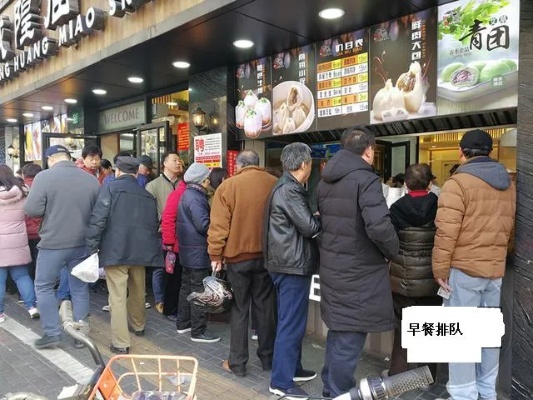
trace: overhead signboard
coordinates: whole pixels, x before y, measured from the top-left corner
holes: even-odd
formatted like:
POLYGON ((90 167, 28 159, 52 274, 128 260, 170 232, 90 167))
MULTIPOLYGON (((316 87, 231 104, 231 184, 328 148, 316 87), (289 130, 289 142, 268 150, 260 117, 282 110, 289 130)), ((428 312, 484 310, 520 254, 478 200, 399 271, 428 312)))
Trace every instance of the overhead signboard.
POLYGON ((273 91, 272 95, 273 117, 273 134, 277 135, 297 133, 316 130, 316 109, 315 88, 316 84, 315 51, 314 44, 289 50, 277 54, 272 57, 272 81, 273 91))
POLYGON ((520 4, 520 0, 460 0, 439 7, 438 18, 438 111, 440 115, 492 109, 498 109, 517 106, 518 96, 518 69, 520 4))
POLYGON ((369 66, 368 43, 368 29, 349 33, 317 43, 317 84, 316 88, 317 110, 317 130, 340 129, 359 124, 367 124, 369 117, 369 66))
POLYGON ((145 101, 140 101, 135 103, 134 103, 106 110, 99 113, 99 132, 106 132, 134 127, 144 124, 146 122, 145 101))
POLYGON ((371 27, 370 31, 371 103, 370 123, 378 123, 417 118, 422 118, 436 115, 436 90, 437 40, 436 36, 437 8, 433 8, 406 16, 371 27))

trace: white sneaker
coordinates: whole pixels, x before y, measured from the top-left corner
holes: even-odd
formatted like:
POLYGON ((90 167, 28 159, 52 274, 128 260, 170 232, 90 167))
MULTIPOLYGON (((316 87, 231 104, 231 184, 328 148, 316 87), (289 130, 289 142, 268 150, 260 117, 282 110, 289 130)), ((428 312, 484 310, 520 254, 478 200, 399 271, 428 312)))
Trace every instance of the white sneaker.
POLYGON ((106 306, 105 304, 102 308, 102 311, 107 312, 111 311, 110 310, 110 307, 108 303, 106 306))
POLYGON ((35 307, 33 307, 28 310, 31 319, 36 319, 40 317, 40 315, 38 309, 35 307))
POLYGON ((150 309, 151 308, 151 304, 147 302, 145 304, 145 309, 150 309))
POLYGON ((0 323, 6 322, 5 321, 6 318, 4 313, 0 313, 0 323))
POLYGON ((252 332, 251 339, 254 340, 258 340, 257 330, 256 332, 256 330, 252 330, 252 332))

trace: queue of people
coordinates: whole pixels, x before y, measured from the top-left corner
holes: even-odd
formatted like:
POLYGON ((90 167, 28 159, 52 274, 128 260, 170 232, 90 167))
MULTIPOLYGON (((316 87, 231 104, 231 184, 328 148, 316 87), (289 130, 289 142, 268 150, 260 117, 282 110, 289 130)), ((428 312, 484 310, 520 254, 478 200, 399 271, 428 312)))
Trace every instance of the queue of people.
MULTIPOLYGON (((153 177, 151 160, 118 153, 114 160, 115 171, 112 175, 97 146, 90 146, 82 151, 83 167, 76 166, 66 148, 52 145, 45 154, 50 169, 40 172, 26 168, 27 185, 17 181, 9 167, 0 166, 0 234, 9 235, 9 246, 0 245, 0 323, 5 317, 2 309, 6 275, 10 271, 32 319, 40 316, 44 335, 34 343, 39 349, 57 346, 61 332, 54 289, 63 269, 68 284, 75 320, 89 324, 89 286, 70 274, 71 268, 89 255, 99 252, 100 263, 106 272, 112 333, 111 351, 122 355, 130 352, 129 326, 137 337, 145 334, 146 269, 153 269, 152 282, 156 310, 175 323, 178 335, 188 334, 194 343, 214 343, 221 339, 208 331, 208 314, 186 300, 191 293, 202 291, 204 277, 224 270, 234 294, 230 325, 230 352, 221 367, 239 377, 247 375, 250 309, 258 339, 257 356, 265 371, 271 371, 270 392, 289 399, 308 396, 298 383, 315 379, 317 373, 302 366, 302 342, 305 335, 311 276, 319 271, 321 286, 321 315, 328 329, 322 372, 323 396, 339 396, 355 386, 354 376, 368 333, 395 331, 389 377, 418 366, 407 362, 406 350, 401 347, 401 312, 408 306, 498 307, 507 249, 514 223, 516 190, 504 167, 490 158, 492 139, 484 130, 469 131, 461 138, 459 154, 462 163, 438 191, 429 165, 411 164, 401 176, 396 176, 394 185, 403 194, 389 204, 382 184, 372 168, 376 138, 365 128, 350 128, 342 134, 340 150, 325 165, 317 191, 318 212, 311 212, 305 187, 312 170, 311 148, 303 143, 290 143, 281 153, 282 174, 280 178, 260 167, 260 156, 253 150, 243 150, 237 157, 235 175, 193 162, 186 170, 177 152, 167 152, 162 156, 163 174, 153 177), (34 289, 28 267, 31 261, 29 242, 39 240, 34 289), (164 268, 168 253, 175 253, 176 261, 164 268), (438 287, 449 293, 449 300, 437 296, 438 287), (30 234, 31 224, 40 223, 39 232, 30 234)), ((496 379, 498 372, 498 349, 483 349, 481 364, 449 364, 449 400, 496 399, 496 379)), ((430 365, 431 374, 436 378, 437 365, 430 365)))

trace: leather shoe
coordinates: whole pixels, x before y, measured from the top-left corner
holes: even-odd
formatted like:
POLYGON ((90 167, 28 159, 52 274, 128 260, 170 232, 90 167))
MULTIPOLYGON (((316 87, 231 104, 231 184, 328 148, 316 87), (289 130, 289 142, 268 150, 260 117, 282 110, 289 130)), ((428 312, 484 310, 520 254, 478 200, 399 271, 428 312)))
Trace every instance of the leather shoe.
POLYGON ((142 330, 134 331, 134 334, 139 337, 143 337, 145 335, 145 331, 143 328, 142 330))
POLYGON ((236 375, 236 376, 243 377, 246 375, 246 371, 245 370, 241 371, 235 370, 232 369, 229 364, 229 360, 224 360, 222 364, 222 367, 225 371, 230 372, 236 375))
POLYGON ((129 354, 129 347, 124 348, 120 348, 116 347, 111 344, 110 347, 111 352, 115 353, 116 354, 129 354))

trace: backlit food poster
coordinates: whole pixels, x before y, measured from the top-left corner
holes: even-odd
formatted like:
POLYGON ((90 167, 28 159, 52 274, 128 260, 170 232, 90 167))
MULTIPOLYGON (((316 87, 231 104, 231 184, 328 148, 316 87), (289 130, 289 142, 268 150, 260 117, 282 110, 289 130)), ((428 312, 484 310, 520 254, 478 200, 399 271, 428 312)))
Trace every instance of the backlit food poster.
POLYGON ((460 0, 438 8, 438 93, 437 107, 439 115, 492 109, 498 109, 517 106, 517 94, 519 31, 519 0, 460 0))
POLYGON ((437 45, 437 9, 433 8, 424 11, 409 15, 374 26, 370 30, 370 61, 371 71, 370 76, 371 108, 370 123, 376 123, 386 122, 416 118, 423 118, 436 115, 437 45))
POLYGON ((222 133, 215 133, 211 134, 196 136, 194 138, 194 162, 204 164, 210 169, 217 167, 222 167, 222 133))
POLYGON ((335 38, 325 40, 317 44, 317 84, 316 88, 317 110, 317 126, 319 130, 339 129, 368 122, 369 102, 369 65, 368 42, 368 29, 347 33, 335 38))
POLYGON ((36 161, 41 160, 42 145, 41 124, 40 122, 35 122, 37 123, 29 124, 24 126, 24 132, 25 140, 24 144, 25 154, 25 161, 36 161))
POLYGON ((297 133, 316 130, 316 101, 314 96, 316 84, 315 51, 314 44, 285 51, 272 56, 272 79, 273 91, 272 95, 273 115, 273 134, 277 135, 297 133))
POLYGON ((272 131, 272 115, 271 92, 272 88, 271 81, 270 58, 266 57, 239 65, 236 70, 236 79, 238 102, 235 108, 235 124, 239 131, 239 135, 241 139, 256 139, 271 135, 272 131))

